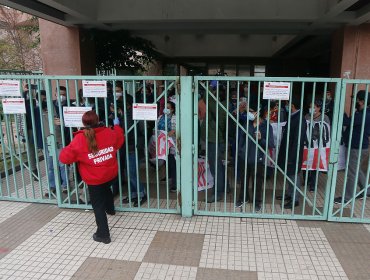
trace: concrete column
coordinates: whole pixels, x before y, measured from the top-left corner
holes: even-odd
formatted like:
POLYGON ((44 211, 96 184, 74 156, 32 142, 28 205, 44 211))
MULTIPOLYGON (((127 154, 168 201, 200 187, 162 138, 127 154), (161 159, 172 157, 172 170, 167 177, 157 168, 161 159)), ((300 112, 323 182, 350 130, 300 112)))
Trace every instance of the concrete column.
MULTIPOLYGON (((359 26, 347 26, 338 30, 333 34, 332 39, 331 71, 331 77, 355 79, 370 79, 370 48, 368 47, 370 43, 370 24, 364 24, 359 26)), ((350 111, 351 102, 350 97, 352 94, 352 87, 347 87, 345 108, 346 112, 350 111)), ((358 89, 363 89, 359 87, 358 89)))
POLYGON ((95 75, 95 52, 92 41, 87 32, 75 27, 67 27, 60 25, 41 19, 39 19, 41 46, 41 55, 43 63, 43 70, 45 75, 95 75))

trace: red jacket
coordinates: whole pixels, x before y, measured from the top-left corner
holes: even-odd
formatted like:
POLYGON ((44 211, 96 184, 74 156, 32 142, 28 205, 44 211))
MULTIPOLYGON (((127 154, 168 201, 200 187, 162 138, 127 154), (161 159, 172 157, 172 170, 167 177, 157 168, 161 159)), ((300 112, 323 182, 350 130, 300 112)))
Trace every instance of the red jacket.
POLYGON ((124 134, 122 129, 119 125, 115 125, 113 129, 102 127, 94 128, 96 140, 99 151, 95 155, 88 151, 88 146, 83 130, 77 131, 71 143, 62 150, 59 157, 60 162, 67 164, 71 164, 77 161, 80 174, 84 182, 89 185, 99 185, 108 182, 116 177, 118 173, 118 165, 116 155, 116 151, 124 144, 124 134))

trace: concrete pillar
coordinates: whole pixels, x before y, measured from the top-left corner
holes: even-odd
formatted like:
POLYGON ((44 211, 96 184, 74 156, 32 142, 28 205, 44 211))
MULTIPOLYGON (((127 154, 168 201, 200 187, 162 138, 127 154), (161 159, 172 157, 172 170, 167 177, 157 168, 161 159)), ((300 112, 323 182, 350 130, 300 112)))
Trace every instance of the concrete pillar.
MULTIPOLYGON (((364 24, 359 26, 347 26, 338 30, 333 34, 332 39, 331 71, 331 77, 358 79, 370 79, 370 48, 368 47, 370 43, 370 24, 364 24)), ((346 106, 345 108, 346 112, 350 112, 351 101, 350 97, 352 94, 352 87, 347 87, 346 96, 346 106)), ((363 89, 359 87, 358 89, 363 89)))
POLYGON ((67 27, 60 25, 41 19, 39 19, 41 46, 41 55, 43 63, 43 70, 45 75, 92 75, 96 74, 95 65, 95 52, 93 42, 88 33, 75 27, 67 27))
MULTIPOLYGON (((87 32, 75 27, 67 27, 60 25, 41 19, 39 19, 40 36, 41 44, 41 56, 43 64, 43 71, 45 75, 66 75, 70 76, 91 75, 96 75, 95 60, 95 52, 94 43, 87 32)), ((78 83, 78 87, 76 90, 74 82, 70 82, 68 86, 69 90, 70 98, 74 99, 79 88, 81 88, 81 83, 78 83)), ((54 93, 57 84, 53 81, 51 87, 54 93)), ((60 85, 66 86, 66 81, 60 81, 60 85)), ((53 98, 55 98, 53 93, 53 98)))
POLYGON ((370 24, 365 24, 358 26, 347 26, 335 32, 333 36, 332 45, 331 73, 333 77, 341 77, 359 79, 370 79, 370 49, 368 46, 370 43, 370 24))

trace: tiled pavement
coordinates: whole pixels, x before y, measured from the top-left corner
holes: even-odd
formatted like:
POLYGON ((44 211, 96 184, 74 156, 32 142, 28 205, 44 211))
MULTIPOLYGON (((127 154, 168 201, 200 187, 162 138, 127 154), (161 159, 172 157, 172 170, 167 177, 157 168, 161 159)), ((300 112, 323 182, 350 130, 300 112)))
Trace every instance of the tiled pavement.
POLYGON ((94 242, 91 237, 95 229, 93 212, 62 210, 54 206, 0 201, 0 279, 196 279, 203 280, 228 279, 271 279, 370 279, 370 226, 357 224, 346 224, 318 222, 229 218, 197 216, 187 220, 176 215, 141 213, 120 213, 108 219, 111 229, 112 243, 108 245, 94 242))

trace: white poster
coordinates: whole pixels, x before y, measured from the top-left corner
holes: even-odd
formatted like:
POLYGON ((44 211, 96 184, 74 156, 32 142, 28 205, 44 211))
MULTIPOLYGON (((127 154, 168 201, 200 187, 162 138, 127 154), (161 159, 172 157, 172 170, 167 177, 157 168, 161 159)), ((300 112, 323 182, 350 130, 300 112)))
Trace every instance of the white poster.
POLYGON ((89 81, 83 80, 82 84, 83 90, 83 97, 103 97, 103 98, 107 97, 107 86, 106 81, 89 81))
POLYGON ((63 118, 65 127, 82 127, 84 126, 82 122, 82 116, 85 112, 90 111, 93 109, 90 107, 63 107, 63 118))
POLYGON ((282 132, 283 128, 286 124, 286 122, 282 122, 280 123, 270 123, 270 124, 273 129, 273 134, 274 144, 275 148, 273 148, 269 149, 269 154, 273 162, 270 160, 268 160, 267 165, 270 167, 275 167, 275 163, 277 163, 277 155, 276 151, 279 150, 280 145, 282 138, 282 132))
POLYGON ((8 98, 2 100, 3 112, 5 114, 24 114, 26 113, 25 102, 24 98, 8 98))
POLYGON ((150 120, 154 121, 157 120, 157 104, 150 104, 134 103, 133 106, 133 120, 150 120))
POLYGON ((263 93, 263 99, 282 100, 289 100, 290 88, 291 84, 288 82, 264 82, 263 93))
POLYGON ((20 87, 20 82, 16 80, 0 80, 0 96, 21 96, 20 87))

